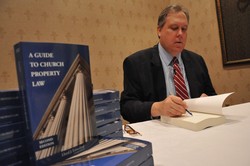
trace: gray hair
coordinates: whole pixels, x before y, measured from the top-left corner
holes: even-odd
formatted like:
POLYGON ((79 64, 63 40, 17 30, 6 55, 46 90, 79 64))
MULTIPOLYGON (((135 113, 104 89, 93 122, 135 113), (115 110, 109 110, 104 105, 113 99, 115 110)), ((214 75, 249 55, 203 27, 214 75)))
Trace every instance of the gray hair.
POLYGON ((162 28, 164 25, 165 24, 167 15, 171 12, 176 12, 174 13, 180 12, 184 12, 184 13, 186 16, 189 23, 189 11, 184 7, 183 6, 174 4, 175 5, 170 5, 168 6, 164 9, 163 9, 158 18, 158 28, 162 28))

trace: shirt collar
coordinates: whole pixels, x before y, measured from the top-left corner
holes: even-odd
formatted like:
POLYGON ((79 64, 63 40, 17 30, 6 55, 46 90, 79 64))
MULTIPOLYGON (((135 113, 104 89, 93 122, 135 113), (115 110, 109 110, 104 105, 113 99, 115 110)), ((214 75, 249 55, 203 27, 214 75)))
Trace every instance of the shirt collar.
MULTIPOLYGON (((160 43, 158 44, 159 54, 165 65, 170 66, 172 66, 171 61, 172 63, 173 56, 170 54, 162 47, 160 43)), ((180 53, 176 56, 178 60, 180 65, 184 64, 183 63, 181 57, 181 53, 180 53)))

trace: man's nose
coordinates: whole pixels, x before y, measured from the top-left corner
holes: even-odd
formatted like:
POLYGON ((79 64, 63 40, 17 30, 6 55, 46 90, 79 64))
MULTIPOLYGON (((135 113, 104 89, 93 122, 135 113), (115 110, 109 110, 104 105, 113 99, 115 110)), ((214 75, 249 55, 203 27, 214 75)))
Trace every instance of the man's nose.
POLYGON ((183 30, 181 28, 179 29, 177 34, 180 35, 184 34, 183 33, 183 30))

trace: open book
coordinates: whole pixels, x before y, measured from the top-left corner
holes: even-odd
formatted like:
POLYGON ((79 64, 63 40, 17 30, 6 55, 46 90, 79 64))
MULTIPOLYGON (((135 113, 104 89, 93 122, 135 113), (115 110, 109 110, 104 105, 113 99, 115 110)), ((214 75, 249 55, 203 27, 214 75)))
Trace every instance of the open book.
POLYGON ((233 93, 228 93, 224 94, 212 96, 204 97, 190 99, 186 99, 185 101, 188 107, 188 110, 192 112, 193 116, 189 115, 190 114, 185 114, 179 117, 175 117, 161 116, 161 120, 162 122, 170 124, 187 129, 195 131, 199 131, 204 129, 210 127, 218 125, 225 123, 225 118, 222 112, 222 109, 223 103, 228 96, 232 94, 233 93))

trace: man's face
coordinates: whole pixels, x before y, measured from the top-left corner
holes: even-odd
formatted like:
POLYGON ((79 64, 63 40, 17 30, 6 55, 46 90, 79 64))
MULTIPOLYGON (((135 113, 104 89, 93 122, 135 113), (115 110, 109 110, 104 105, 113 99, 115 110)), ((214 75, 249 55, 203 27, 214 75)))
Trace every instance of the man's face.
POLYGON ((163 27, 161 28, 157 28, 159 38, 160 37, 159 41, 164 49, 173 56, 175 56, 183 50, 185 46, 186 42, 188 25, 188 21, 185 14, 183 12, 173 13, 175 12, 171 12, 167 15, 166 20, 166 21, 163 27))

